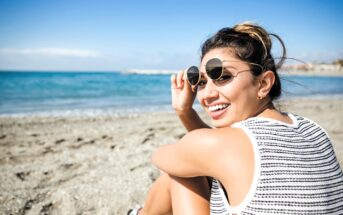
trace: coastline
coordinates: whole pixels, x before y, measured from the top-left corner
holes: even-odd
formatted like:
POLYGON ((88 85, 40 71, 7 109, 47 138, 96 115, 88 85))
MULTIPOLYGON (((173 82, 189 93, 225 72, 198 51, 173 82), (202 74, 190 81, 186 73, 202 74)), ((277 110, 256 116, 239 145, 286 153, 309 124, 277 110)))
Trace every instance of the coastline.
POLYGON ((343 75, 343 67, 342 62, 338 60, 337 62, 329 64, 325 63, 307 63, 291 65, 284 65, 281 69, 277 70, 282 74, 286 75, 305 76, 319 76, 338 77, 342 77, 343 75))
POLYGON ((341 70, 280 70, 279 73, 280 75, 293 76, 310 76, 329 77, 343 77, 343 69, 339 69, 341 70))
MULTIPOLYGON (((186 133, 179 120, 173 113, 166 112, 158 113, 145 113, 122 115, 58 116, 0 116, 0 144, 1 148, 0 157, 0 214, 38 214, 44 212, 54 214, 125 214, 128 208, 133 207, 137 204, 142 204, 149 187, 158 176, 158 170, 150 164, 150 157, 152 153, 158 146, 175 142, 186 133)), ((336 154, 342 168, 343 166, 343 101, 342 97, 320 98, 303 97, 278 101, 276 105, 280 110, 297 114, 311 119, 321 125, 328 133, 333 143, 336 154)), ((205 120, 209 120, 204 113, 200 113, 205 120)))

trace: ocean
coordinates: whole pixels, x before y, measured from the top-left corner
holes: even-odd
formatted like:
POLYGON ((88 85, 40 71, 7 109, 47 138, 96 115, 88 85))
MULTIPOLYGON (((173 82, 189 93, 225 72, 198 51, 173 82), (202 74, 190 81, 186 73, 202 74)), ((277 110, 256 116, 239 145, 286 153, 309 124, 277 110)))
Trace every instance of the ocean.
MULTIPOLYGON (((12 72, 1 71, 0 74, 0 115, 28 115, 32 114, 63 115, 124 114, 146 112, 172 111, 171 107, 170 84, 170 75, 166 74, 137 74, 118 72, 12 72)), ((283 94, 281 99, 286 99, 296 97, 312 97, 343 96, 343 77, 301 76, 288 76, 281 76, 283 88, 283 94)))

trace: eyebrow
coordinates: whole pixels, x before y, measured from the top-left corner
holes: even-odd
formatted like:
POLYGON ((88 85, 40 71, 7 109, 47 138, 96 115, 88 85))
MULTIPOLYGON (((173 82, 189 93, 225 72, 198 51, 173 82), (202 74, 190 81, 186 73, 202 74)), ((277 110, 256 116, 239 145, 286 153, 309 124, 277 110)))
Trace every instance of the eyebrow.
MULTIPOLYGON (((238 68, 234 66, 230 65, 226 66, 223 66, 224 69, 228 68, 232 68, 233 69, 238 70, 238 68)), ((199 70, 201 74, 203 74, 207 75, 206 71, 199 70)))
MULTIPOLYGON (((227 65, 229 66, 223 66, 224 71, 224 73, 226 69, 232 69, 238 71, 239 71, 239 68, 231 65, 227 65)), ((230 72, 230 71, 229 70, 229 72, 230 72)))
POLYGON ((223 68, 232 68, 237 69, 237 67, 230 65, 226 66, 223 66, 223 68))

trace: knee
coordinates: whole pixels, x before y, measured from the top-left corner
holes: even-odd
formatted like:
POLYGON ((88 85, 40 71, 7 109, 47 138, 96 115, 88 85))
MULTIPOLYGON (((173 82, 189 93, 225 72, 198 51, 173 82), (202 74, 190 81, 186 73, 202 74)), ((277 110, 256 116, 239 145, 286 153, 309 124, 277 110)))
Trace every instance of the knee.
POLYGON ((209 215, 209 202, 210 194, 209 187, 207 181, 205 177, 185 178, 180 178, 171 176, 170 182, 170 186, 172 199, 172 209, 175 214, 197 214, 201 215, 204 214, 209 215))
POLYGON ((210 189, 207 178, 205 177, 184 178, 182 178, 171 176, 168 175, 169 185, 170 183, 170 188, 172 193, 182 193, 186 194, 191 191, 193 193, 195 193, 205 199, 209 199, 210 197, 210 189))

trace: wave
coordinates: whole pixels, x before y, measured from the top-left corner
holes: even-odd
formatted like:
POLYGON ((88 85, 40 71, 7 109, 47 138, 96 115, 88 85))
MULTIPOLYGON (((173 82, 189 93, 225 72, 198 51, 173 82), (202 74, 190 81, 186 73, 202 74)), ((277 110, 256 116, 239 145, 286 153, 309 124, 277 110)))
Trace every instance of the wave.
POLYGON ((154 113, 172 113, 173 111, 172 107, 168 104, 169 105, 160 105, 135 108, 129 108, 125 107, 119 108, 75 108, 71 107, 63 109, 38 110, 25 111, 11 112, 6 112, 0 113, 0 118, 7 117, 25 117, 29 116, 46 117, 80 117, 84 116, 88 117, 101 116, 134 116, 139 114, 154 113))

